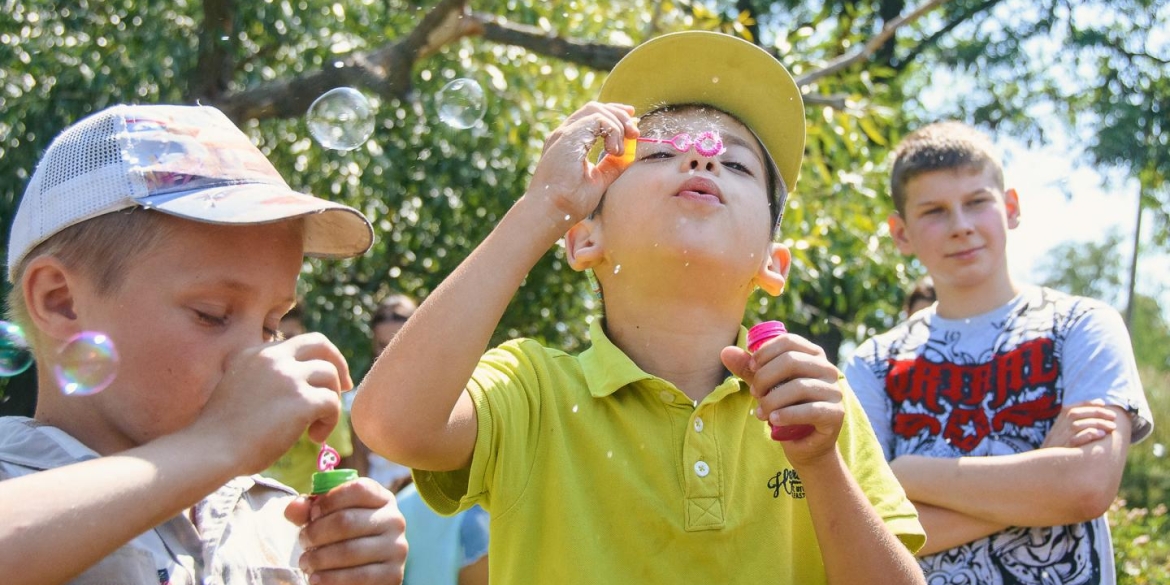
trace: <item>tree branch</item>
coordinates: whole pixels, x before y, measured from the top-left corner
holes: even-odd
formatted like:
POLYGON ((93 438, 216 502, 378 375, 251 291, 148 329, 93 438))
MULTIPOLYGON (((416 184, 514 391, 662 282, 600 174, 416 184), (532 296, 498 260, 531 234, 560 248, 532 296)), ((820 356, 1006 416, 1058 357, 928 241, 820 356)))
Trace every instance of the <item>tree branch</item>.
POLYGON ((905 65, 913 61, 919 55, 926 50, 937 44, 939 40, 976 14, 991 9, 1003 0, 988 0, 968 10, 963 12, 925 40, 917 44, 914 48, 905 58, 901 59, 896 67, 899 70, 903 69, 905 65))
POLYGON ((501 44, 522 47, 535 53, 603 71, 611 70, 622 57, 629 52, 632 48, 596 43, 582 42, 555 36, 535 27, 510 23, 502 18, 484 22, 483 36, 487 40, 501 44))
MULTIPOLYGON (((302 116, 317 96, 335 87, 349 86, 367 89, 387 98, 404 98, 412 89, 411 75, 415 64, 461 38, 478 35, 491 42, 524 48, 534 53, 602 71, 609 71, 631 48, 598 43, 584 42, 554 35, 535 27, 509 22, 505 19, 471 11, 467 8, 467 0, 443 0, 426 14, 415 29, 402 40, 387 43, 374 49, 340 58, 324 69, 292 79, 268 84, 210 100, 237 123, 252 119, 289 118, 302 116)), ((910 14, 891 21, 856 53, 835 60, 822 69, 810 72, 796 80, 799 87, 846 68, 870 56, 890 39, 897 28, 909 24, 948 0, 930 0, 910 14)), ((844 108, 847 97, 839 95, 804 95, 805 103, 844 108)))
POLYGON ((235 3, 231 0, 204 0, 202 4, 204 19, 204 26, 201 33, 196 68, 197 74, 195 84, 189 90, 193 95, 206 100, 214 100, 228 90, 234 67, 228 49, 235 22, 235 3))
POLYGON ((302 115, 317 96, 334 87, 351 86, 366 88, 386 97, 404 97, 412 87, 410 75, 415 62, 432 54, 458 38, 482 33, 482 22, 470 14, 466 7, 467 0, 444 0, 427 13, 410 35, 400 41, 386 44, 371 51, 353 54, 335 61, 329 67, 294 79, 268 84, 226 96, 212 102, 236 122, 253 119, 290 118, 302 115))
POLYGON ((895 19, 887 23, 880 32, 871 38, 862 48, 851 55, 844 55, 834 60, 821 69, 812 71, 795 79, 798 86, 804 86, 812 83, 817 80, 845 69, 868 58, 890 40, 897 29, 913 22, 925 14, 947 2, 949 0, 930 0, 907 15, 895 19))

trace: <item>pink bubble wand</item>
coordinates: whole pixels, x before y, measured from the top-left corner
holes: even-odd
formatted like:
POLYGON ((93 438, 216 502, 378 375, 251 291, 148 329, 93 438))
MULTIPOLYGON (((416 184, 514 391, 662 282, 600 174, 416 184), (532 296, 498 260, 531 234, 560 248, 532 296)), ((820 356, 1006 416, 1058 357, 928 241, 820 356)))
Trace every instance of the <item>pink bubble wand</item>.
POLYGON ((358 478, 357 471, 352 469, 335 469, 340 462, 341 457, 337 451, 323 443, 317 461, 318 471, 312 475, 312 490, 311 495, 315 496, 323 494, 340 485, 358 478))

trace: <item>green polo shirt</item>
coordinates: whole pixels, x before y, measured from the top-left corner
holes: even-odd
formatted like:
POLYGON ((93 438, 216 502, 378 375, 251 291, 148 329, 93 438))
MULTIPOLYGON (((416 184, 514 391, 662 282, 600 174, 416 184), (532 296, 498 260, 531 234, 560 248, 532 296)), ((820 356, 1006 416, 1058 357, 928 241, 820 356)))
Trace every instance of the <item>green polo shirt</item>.
MULTIPOLYGON (((414 472, 420 494, 439 513, 451 514, 478 502, 492 514, 489 555, 493 584, 740 583, 824 584, 825 576, 802 485, 778 442, 772 441, 766 424, 752 415, 756 404, 744 382, 731 375, 698 405, 669 382, 645 373, 608 339, 598 319, 591 326, 592 347, 575 357, 527 339, 511 340, 484 355, 467 387, 478 416, 478 436, 470 468, 451 472, 414 472)), ((888 467, 856 397, 846 388, 846 418, 837 444, 846 463, 890 530, 912 551, 926 540, 915 510, 888 467)), ((746 331, 741 330, 738 344, 744 347, 746 331)))

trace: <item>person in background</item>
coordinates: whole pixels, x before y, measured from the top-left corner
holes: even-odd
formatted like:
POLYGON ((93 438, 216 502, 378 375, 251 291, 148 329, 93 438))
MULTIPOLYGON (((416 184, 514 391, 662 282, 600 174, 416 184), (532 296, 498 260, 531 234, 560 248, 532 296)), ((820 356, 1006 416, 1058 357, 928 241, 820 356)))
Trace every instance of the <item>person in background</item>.
MULTIPOLYGON (((404 571, 404 585, 488 585, 488 569, 489 517, 485 510, 477 505, 451 516, 441 516, 427 506, 413 484, 409 468, 390 461, 374 453, 368 453, 370 477, 389 487, 396 493, 399 507, 406 520, 407 539, 411 547, 404 571)), ((372 344, 375 360, 382 353, 416 310, 418 304, 405 294, 393 294, 384 299, 374 312, 371 321, 372 344)))
POLYGON ((920 310, 933 305, 937 299, 936 293, 932 279, 928 276, 924 276, 916 281, 914 286, 909 292, 906 297, 903 308, 904 316, 908 317, 916 313, 920 310))
POLYGON ((912 133, 896 148, 889 186, 896 211, 888 219, 891 235, 901 253, 915 256, 932 277, 938 300, 891 330, 861 343, 843 370, 868 415, 891 466, 917 508, 928 536, 919 561, 929 583, 1108 585, 1115 582, 1112 545, 1105 513, 1117 495, 1129 445, 1149 435, 1153 423, 1124 323, 1116 310, 1100 301, 1015 282, 1008 269, 1008 232, 1021 222, 1020 195, 1005 186, 1001 159, 988 137, 960 122, 939 122, 912 133))

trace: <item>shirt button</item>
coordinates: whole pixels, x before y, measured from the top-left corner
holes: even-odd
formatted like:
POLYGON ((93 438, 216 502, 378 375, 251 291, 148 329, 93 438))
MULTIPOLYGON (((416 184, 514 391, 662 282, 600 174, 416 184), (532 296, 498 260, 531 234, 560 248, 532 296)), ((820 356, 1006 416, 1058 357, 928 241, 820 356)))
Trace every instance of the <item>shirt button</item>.
POLYGON ((704 428, 704 423, 702 419, 698 417, 696 417, 693 424, 694 430, 701 433, 704 428))
POLYGON ((701 477, 705 477, 709 474, 710 470, 708 464, 701 460, 694 463, 694 470, 697 476, 701 477))
POLYGON ((665 403, 671 403, 674 401, 674 397, 671 392, 667 390, 662 390, 659 395, 660 399, 665 403))

